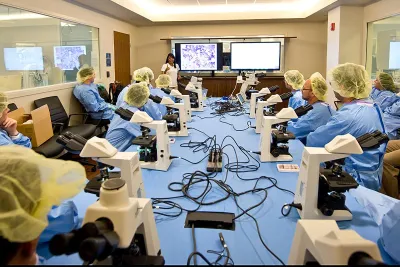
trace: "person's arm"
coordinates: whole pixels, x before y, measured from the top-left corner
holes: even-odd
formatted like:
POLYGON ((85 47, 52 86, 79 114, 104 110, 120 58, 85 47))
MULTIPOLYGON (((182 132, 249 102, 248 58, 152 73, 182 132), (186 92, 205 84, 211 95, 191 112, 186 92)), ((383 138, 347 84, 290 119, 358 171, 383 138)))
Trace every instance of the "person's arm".
POLYGON ((105 101, 99 103, 96 97, 92 91, 88 90, 87 90, 82 93, 82 103, 85 108, 87 112, 98 112, 102 110, 109 108, 109 107, 105 101))
POLYGON ((0 145, 20 145, 25 147, 30 148, 32 147, 30 139, 17 131, 17 121, 13 119, 9 118, 7 118, 1 127, 4 131, 1 131, 0 140, 0 145))
POLYGON ((10 136, 11 139, 15 145, 18 145, 23 146, 28 148, 32 148, 32 146, 31 142, 29 138, 25 136, 20 133, 19 133, 15 136, 10 136))
POLYGON ((307 135, 313 131, 312 122, 313 124, 313 118, 308 114, 306 114, 298 119, 296 122, 290 121, 288 123, 287 131, 291 132, 295 135, 297 139, 303 139, 307 137, 307 135))
POLYGON ((158 104, 154 103, 153 101, 149 99, 144 106, 143 109, 149 116, 153 118, 153 120, 162 120, 162 114, 159 108, 158 109, 158 104))
POLYGON ((331 117, 331 118, 326 125, 321 126, 318 128, 313 132, 308 135, 306 143, 308 147, 323 147, 328 143, 334 139, 337 135, 341 135, 350 132, 347 128, 347 123, 345 123, 345 119, 338 118, 337 113, 336 116, 331 117))
POLYGON ((169 64, 164 64, 161 69, 162 73, 162 74, 166 74, 168 72, 170 68, 169 69, 169 64))
POLYGON ((176 64, 177 72, 177 79, 180 80, 181 80, 180 72, 180 68, 178 64, 176 64))

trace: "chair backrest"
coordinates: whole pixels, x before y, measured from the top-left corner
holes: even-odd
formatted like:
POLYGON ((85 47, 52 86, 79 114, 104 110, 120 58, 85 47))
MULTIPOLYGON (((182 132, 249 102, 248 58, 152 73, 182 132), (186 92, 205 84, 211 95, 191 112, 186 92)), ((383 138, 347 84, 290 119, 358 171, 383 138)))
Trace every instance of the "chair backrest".
POLYGON ((9 108, 10 112, 18 109, 17 105, 14 103, 9 103, 8 106, 8 110, 9 108))
POLYGON ((64 123, 66 127, 67 126, 69 118, 62 104, 57 96, 52 96, 50 97, 49 97, 38 99, 34 101, 35 108, 38 108, 47 104, 49 108, 52 123, 64 123))

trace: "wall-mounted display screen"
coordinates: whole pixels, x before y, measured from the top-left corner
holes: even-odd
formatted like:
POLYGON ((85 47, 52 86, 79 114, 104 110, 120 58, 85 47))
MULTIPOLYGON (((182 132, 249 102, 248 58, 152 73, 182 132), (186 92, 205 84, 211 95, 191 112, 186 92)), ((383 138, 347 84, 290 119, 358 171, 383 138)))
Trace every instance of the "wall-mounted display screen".
POLYGON ((5 67, 7 71, 26 71, 31 70, 35 71, 44 69, 43 56, 42 47, 18 47, 16 48, 4 48, 4 59, 5 67))
POLYGON ((86 55, 86 46, 54 46, 54 58, 55 66, 63 70, 72 70, 75 68, 79 69, 80 64, 79 61, 79 56, 84 55, 86 55))
POLYGON ((231 69, 234 70, 270 70, 268 71, 280 70, 281 52, 281 42, 255 43, 243 43, 231 42, 231 69))
POLYGON ((175 47, 176 62, 178 63, 182 71, 210 71, 221 70, 223 62, 222 53, 222 43, 198 43, 188 44, 178 43, 175 47))

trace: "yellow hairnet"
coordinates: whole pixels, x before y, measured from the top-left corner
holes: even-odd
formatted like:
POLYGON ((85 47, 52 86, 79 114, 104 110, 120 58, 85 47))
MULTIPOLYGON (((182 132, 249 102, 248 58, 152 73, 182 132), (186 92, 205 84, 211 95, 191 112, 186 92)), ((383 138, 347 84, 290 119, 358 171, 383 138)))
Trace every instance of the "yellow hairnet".
POLYGON ((147 84, 151 83, 149 82, 154 79, 154 75, 153 71, 149 68, 148 67, 144 67, 134 71, 134 80, 138 82, 146 82, 147 84))
POLYGON ((95 73, 93 68, 91 67, 84 67, 80 69, 77 74, 77 81, 81 83, 83 83, 89 79, 91 79, 93 78, 95 73))
POLYGON ((327 99, 328 87, 326 82, 322 75, 318 72, 317 72, 313 74, 312 75, 310 78, 312 91, 314 95, 319 99, 317 100, 324 101, 324 103, 327 99))
POLYGON ((170 86, 171 80, 170 76, 166 74, 162 74, 160 75, 159 75, 156 81, 155 81, 157 89, 158 88, 168 88, 170 86))
POLYGON ((346 63, 338 66, 331 70, 329 74, 333 90, 343 97, 359 99, 367 98, 372 90, 370 78, 367 72, 363 66, 351 63, 346 63))
POLYGON ((0 119, 1 117, 3 112, 8 106, 8 98, 6 94, 2 92, 0 92, 0 119))
POLYGON ((131 85, 128 90, 124 96, 124 101, 130 105, 130 106, 141 107, 145 105, 149 98, 150 92, 146 82, 139 82, 141 83, 136 83, 131 85))
POLYGON ((384 89, 395 93, 396 92, 397 92, 395 84, 393 79, 391 75, 387 73, 383 72, 380 72, 377 76, 378 80, 384 89))
POLYGON ((48 159, 36 153, 32 150, 21 146, 2 146, 0 152, 0 236, 11 242, 28 242, 37 238, 48 225, 47 215, 53 205, 60 205, 62 201, 71 198, 82 190, 85 184, 86 177, 85 170, 81 165, 75 162, 51 159, 48 159))
POLYGON ((305 82, 304 77, 298 70, 288 70, 284 75, 285 80, 287 83, 287 84, 291 85, 294 90, 298 90, 302 88, 305 82))

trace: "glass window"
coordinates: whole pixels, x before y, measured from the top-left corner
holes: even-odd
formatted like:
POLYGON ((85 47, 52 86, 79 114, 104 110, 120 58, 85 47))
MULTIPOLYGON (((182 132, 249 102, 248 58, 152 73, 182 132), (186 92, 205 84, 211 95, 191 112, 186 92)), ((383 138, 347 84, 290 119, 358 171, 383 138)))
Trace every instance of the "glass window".
POLYGON ((386 72, 392 75, 396 82, 400 82, 400 15, 396 16, 369 23, 368 24, 367 56, 367 69, 373 79, 375 79, 378 72, 386 72))
POLYGON ((99 78, 99 30, 96 28, 18 9, 9 7, 0 4, 0 91, 9 91, 71 82, 75 82, 77 73, 80 67, 87 66, 92 66, 95 70, 99 78))

